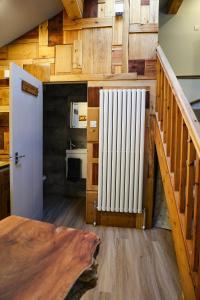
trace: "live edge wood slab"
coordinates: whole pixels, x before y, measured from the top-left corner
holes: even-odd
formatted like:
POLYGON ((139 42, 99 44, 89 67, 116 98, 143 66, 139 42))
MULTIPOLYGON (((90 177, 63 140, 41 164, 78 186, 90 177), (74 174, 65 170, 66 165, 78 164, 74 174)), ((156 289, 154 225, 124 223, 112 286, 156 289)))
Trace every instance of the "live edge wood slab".
POLYGON ((15 216, 11 216, 0 221, 0 299, 21 299, 25 300, 38 299, 55 299, 79 299, 84 292, 96 284, 96 267, 95 258, 101 240, 94 233, 80 230, 63 227, 55 227, 54 225, 46 223, 15 216))

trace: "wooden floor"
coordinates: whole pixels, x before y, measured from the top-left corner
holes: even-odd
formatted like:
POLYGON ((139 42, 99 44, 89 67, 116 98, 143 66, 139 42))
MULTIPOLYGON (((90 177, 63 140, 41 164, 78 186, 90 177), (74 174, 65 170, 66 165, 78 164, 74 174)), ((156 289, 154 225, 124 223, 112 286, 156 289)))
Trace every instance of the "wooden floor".
POLYGON ((85 201, 76 199, 68 200, 64 198, 58 198, 51 196, 45 201, 44 210, 44 221, 50 222, 58 225, 62 225, 95 231, 102 240, 98 257, 99 268, 98 266, 98 283, 95 289, 89 291, 80 299, 85 300, 175 300, 181 298, 181 291, 177 266, 173 246, 171 232, 163 229, 155 229, 143 231, 131 229, 126 229, 118 228, 86 225, 84 221, 85 201))

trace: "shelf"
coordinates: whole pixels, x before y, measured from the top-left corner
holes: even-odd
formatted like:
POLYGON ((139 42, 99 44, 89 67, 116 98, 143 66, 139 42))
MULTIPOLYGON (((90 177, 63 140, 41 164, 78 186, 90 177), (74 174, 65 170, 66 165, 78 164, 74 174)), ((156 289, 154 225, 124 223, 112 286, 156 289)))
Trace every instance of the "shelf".
POLYGON ((5 112, 9 112, 9 106, 0 106, 0 113, 5 112))

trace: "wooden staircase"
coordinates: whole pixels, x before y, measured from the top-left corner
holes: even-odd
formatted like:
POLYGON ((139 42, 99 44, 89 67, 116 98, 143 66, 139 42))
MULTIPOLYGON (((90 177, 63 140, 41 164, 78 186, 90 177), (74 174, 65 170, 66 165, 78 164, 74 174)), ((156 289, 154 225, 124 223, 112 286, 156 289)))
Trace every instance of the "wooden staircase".
POLYGON ((174 242, 180 274, 184 298, 188 300, 196 299, 200 299, 200 258, 199 260, 200 248, 200 125, 193 111, 189 102, 185 96, 179 83, 167 59, 160 46, 157 49, 157 88, 156 111, 154 134, 159 163, 171 222, 174 242))

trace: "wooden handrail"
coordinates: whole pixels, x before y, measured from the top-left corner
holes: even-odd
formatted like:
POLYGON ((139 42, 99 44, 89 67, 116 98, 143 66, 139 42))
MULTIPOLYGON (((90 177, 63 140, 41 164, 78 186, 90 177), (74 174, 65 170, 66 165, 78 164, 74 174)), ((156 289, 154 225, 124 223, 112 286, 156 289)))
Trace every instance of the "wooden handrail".
POLYGON ((173 191, 174 199, 176 209, 173 213, 178 215, 179 224, 181 229, 181 238, 185 246, 187 262, 189 268, 196 294, 198 299, 200 299, 200 124, 197 119, 188 100, 185 95, 160 45, 157 49, 157 86, 156 113, 157 127, 159 130, 165 157, 168 165, 168 175, 172 184, 171 187, 173 191))
POLYGON ((186 125, 189 131, 189 133, 194 144, 196 150, 200 158, 200 124, 197 119, 189 102, 185 95, 179 82, 178 81, 172 68, 161 47, 159 46, 158 45, 157 52, 157 56, 165 72, 165 74, 167 78, 172 90, 175 97, 180 110, 186 125))

